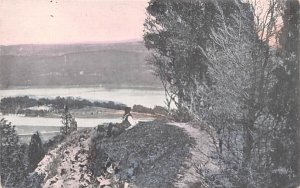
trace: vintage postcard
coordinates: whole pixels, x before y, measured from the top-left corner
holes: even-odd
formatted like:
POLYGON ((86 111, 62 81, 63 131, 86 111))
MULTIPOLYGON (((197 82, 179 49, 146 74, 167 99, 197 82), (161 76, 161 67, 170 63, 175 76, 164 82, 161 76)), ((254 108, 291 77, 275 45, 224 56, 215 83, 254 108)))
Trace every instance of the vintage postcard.
POLYGON ((300 84, 299 80, 300 48, 300 0, 0 0, 0 188, 180 188, 300 188, 300 84))

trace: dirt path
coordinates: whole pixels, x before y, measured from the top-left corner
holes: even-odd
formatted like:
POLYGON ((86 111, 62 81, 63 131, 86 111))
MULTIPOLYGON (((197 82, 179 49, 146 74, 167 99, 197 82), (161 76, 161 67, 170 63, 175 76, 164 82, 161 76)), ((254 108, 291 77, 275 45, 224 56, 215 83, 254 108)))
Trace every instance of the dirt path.
POLYGON ((178 180, 175 184, 175 186, 183 188, 184 187, 196 187, 200 185, 203 187, 205 186, 205 181, 202 176, 206 173, 210 173, 218 171, 218 166, 213 162, 209 156, 211 155, 214 148, 211 140, 206 132, 195 128, 190 125, 186 123, 171 123, 171 125, 174 125, 183 129, 193 138, 195 139, 195 146, 190 149, 191 156, 186 160, 182 174, 178 175, 178 180))
MULTIPOLYGON (((154 144, 143 147, 144 153, 155 152, 158 146, 162 145, 161 149, 174 145, 173 151, 177 151, 181 148, 175 143, 180 140, 177 136, 182 136, 181 129, 194 140, 195 145, 183 147, 187 149, 182 160, 180 174, 177 174, 176 182, 171 183, 175 186, 180 188, 191 187, 205 187, 205 177, 210 173, 217 173, 218 168, 210 156, 214 152, 214 147, 207 133, 198 129, 192 127, 191 125, 182 123, 169 123, 169 126, 144 125, 144 127, 136 127, 129 132, 123 134, 111 144, 115 147, 108 145, 107 152, 114 151, 110 154, 113 156, 120 152, 117 146, 129 148, 133 146, 137 146, 141 145, 143 140, 144 146, 154 141, 154 144), (179 128, 174 130, 170 127, 175 126, 179 128), (164 139, 164 141, 160 143, 159 139, 164 139), (142 139, 138 138, 142 135, 142 139), (152 138, 155 136, 159 138, 152 138)), ((72 188, 91 187, 92 183, 92 174, 88 167, 88 157, 90 138, 90 131, 86 130, 82 130, 74 134, 72 134, 65 142, 49 152, 39 164, 38 168, 35 170, 43 180, 43 188, 72 188)), ((159 170, 166 170, 170 166, 169 163, 176 166, 178 162, 178 152, 174 154, 173 158, 167 158, 160 165, 167 164, 166 168, 162 168, 159 170), (174 164, 169 159, 176 159, 174 164)), ((140 174, 135 177, 139 178, 147 183, 149 178, 143 176, 143 174, 140 174)), ((119 169, 127 169, 127 165, 119 169)), ((134 159, 141 159, 137 155, 134 159)), ((150 167, 146 165, 145 168, 149 170, 150 167)), ((138 184, 137 187, 141 187, 142 184, 138 184)), ((118 158, 116 155, 115 157, 118 162, 118 158)), ((155 176, 154 179, 161 176, 155 176)), ((134 151, 139 148, 135 148, 134 151)), ((145 162, 140 164, 146 164, 145 162)))

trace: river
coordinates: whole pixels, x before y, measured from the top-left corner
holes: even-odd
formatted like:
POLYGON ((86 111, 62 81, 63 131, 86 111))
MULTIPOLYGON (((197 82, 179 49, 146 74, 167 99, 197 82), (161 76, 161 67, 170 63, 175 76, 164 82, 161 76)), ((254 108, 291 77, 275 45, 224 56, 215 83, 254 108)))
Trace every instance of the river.
MULTIPOLYGON (((28 96, 34 98, 54 98, 58 96, 63 97, 77 97, 93 101, 113 101, 125 104, 132 107, 135 104, 139 104, 148 107, 153 107, 156 105, 164 106, 164 92, 160 90, 145 88, 127 89, 129 88, 117 89, 109 89, 102 87, 86 87, 82 88, 24 88, 4 89, 0 90, 0 99, 5 97, 28 96)), ((4 118, 16 126, 17 132, 21 135, 29 135, 38 130, 46 135, 46 134, 56 132, 59 130, 59 126, 61 126, 61 119, 59 118, 30 117, 25 117, 13 115, 1 115, 1 118, 4 118)), ((103 123, 116 122, 121 122, 121 117, 119 118, 114 118, 110 119, 104 118, 76 118, 79 127, 94 127, 98 125, 103 123)), ((140 121, 146 121, 151 119, 137 119, 140 121)))
POLYGON ((113 101, 125 104, 132 107, 135 104, 139 104, 148 107, 153 107, 156 105, 164 106, 164 92, 162 89, 138 88, 134 88, 110 89, 102 87, 86 87, 78 88, 80 87, 72 88, 28 88, 8 89, 4 89, 0 90, 0 99, 5 97, 26 96, 38 98, 54 98, 58 96, 63 97, 78 97, 94 101, 96 100, 105 101, 113 101))

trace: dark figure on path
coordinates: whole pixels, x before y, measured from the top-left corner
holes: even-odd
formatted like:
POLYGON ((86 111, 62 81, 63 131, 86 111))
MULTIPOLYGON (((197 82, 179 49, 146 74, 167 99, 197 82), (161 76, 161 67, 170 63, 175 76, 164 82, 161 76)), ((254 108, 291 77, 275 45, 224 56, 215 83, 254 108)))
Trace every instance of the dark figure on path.
POLYGON ((107 133, 108 137, 113 136, 119 135, 120 134, 126 130, 133 128, 137 123, 133 120, 133 117, 131 113, 131 108, 129 107, 125 107, 125 111, 123 116, 122 118, 122 122, 120 123, 115 123, 117 124, 110 123, 108 127, 107 133))
POLYGON ((131 108, 129 107, 125 107, 125 112, 122 118, 122 123, 126 123, 131 125, 131 122, 133 117, 131 113, 129 112, 131 112, 131 108))

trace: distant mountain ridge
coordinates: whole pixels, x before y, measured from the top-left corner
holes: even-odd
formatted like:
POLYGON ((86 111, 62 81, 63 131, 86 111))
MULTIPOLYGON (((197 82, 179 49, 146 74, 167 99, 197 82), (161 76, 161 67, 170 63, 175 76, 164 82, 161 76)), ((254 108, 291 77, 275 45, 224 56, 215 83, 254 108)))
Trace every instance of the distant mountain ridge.
POLYGON ((40 55, 48 55, 46 56, 61 55, 70 53, 83 52, 95 51, 104 50, 116 50, 135 51, 145 52, 146 50, 145 46, 144 46, 142 41, 136 41, 136 42, 102 43, 89 43, 83 44, 79 43, 71 44, 29 44, 11 45, 3 46, 5 45, 0 46, 0 56, 7 55, 21 56, 40 55))
POLYGON ((160 82, 152 73, 151 67, 147 64, 146 59, 149 53, 142 42, 126 42, 124 43, 76 44, 65 44, 43 45, 36 44, 30 45, 22 45, 0 46, 0 88, 4 88, 22 86, 30 87, 41 86, 67 86, 74 85, 78 86, 97 85, 117 85, 140 86, 147 86, 160 87, 160 82))

